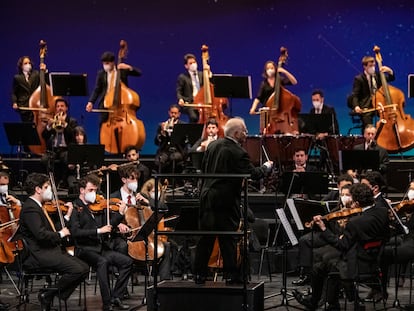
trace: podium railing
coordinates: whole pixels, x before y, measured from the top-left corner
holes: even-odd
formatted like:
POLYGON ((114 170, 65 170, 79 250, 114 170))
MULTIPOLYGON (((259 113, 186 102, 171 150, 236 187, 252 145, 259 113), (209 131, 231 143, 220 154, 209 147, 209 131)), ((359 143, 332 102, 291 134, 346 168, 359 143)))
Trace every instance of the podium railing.
MULTIPOLYGON (((242 232, 238 231, 202 231, 196 230, 166 231, 159 231, 156 225, 154 229, 154 253, 153 270, 154 274, 153 295, 153 305, 156 311, 158 310, 158 291, 157 287, 158 269, 158 265, 157 261, 158 257, 157 250, 158 236, 159 234, 166 235, 181 235, 216 236, 220 235, 243 236, 243 259, 242 263, 243 285, 243 311, 248 309, 247 300, 247 227, 246 229, 247 219, 248 193, 248 184, 247 179, 252 176, 249 174, 224 174, 188 173, 184 174, 158 173, 153 175, 155 181, 155 185, 158 185, 160 178, 193 178, 206 179, 210 178, 221 179, 243 179, 244 181, 242 190, 244 194, 243 199, 243 220, 244 224, 242 232)), ((158 218, 158 206, 159 200, 155 199, 155 217, 158 218)), ((158 187, 155 187, 155 198, 158 198, 158 187)))

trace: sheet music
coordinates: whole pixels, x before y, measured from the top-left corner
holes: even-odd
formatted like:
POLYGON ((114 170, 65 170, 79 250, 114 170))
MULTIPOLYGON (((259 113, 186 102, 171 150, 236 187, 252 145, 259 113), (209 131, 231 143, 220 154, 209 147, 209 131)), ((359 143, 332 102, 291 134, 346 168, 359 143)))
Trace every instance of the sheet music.
POLYGON ((290 199, 287 199, 287 204, 292 215, 298 230, 303 231, 304 229, 302 222, 298 213, 293 199, 292 198, 288 198, 290 199))
POLYGON ((287 218, 283 208, 278 208, 280 209, 276 209, 277 214, 287 234, 292 246, 294 246, 298 244, 298 241, 287 218))

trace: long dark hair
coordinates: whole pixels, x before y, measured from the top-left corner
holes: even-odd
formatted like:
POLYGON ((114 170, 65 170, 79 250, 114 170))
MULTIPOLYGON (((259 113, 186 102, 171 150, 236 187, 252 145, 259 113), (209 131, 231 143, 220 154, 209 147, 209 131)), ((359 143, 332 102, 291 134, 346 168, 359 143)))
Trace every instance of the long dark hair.
POLYGON ((34 66, 33 62, 29 56, 23 56, 19 58, 17 62, 17 72, 20 74, 24 73, 23 72, 22 68, 23 62, 25 58, 29 59, 30 62, 32 66, 32 71, 34 66))

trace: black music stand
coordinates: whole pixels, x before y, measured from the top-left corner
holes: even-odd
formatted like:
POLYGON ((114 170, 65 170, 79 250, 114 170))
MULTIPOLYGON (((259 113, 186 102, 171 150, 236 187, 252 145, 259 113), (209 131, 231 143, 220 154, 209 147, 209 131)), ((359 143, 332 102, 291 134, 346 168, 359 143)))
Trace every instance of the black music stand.
POLYGON ((177 123, 174 126, 171 136, 171 144, 178 146, 191 146, 198 140, 199 140, 202 135, 204 126, 205 125, 201 124, 177 123))
POLYGON ((214 85, 214 93, 215 97, 226 97, 230 99, 230 116, 232 116, 232 98, 246 98, 252 99, 252 95, 251 76, 242 76, 224 75, 217 74, 212 76, 212 82, 214 85))
MULTIPOLYGON (((325 202, 314 200, 294 199, 293 201, 299 219, 294 218, 299 231, 299 225, 298 221, 304 225, 312 221, 314 216, 319 215, 325 215, 329 212, 325 202)), ((290 210, 292 215, 295 211, 290 210)))
POLYGON ((314 135, 320 133, 332 133, 334 128, 334 114, 298 114, 298 121, 299 129, 300 133, 312 134, 314 135))
POLYGON ((90 144, 82 145, 70 144, 68 147, 68 163, 73 164, 79 164, 85 168, 87 168, 90 170, 96 169, 102 166, 104 162, 104 153, 105 155, 104 145, 98 144, 90 144))
POLYGON ((22 187, 24 180, 24 174, 22 156, 22 150, 23 146, 36 145, 36 146, 41 145, 40 139, 36 129, 35 123, 26 122, 18 123, 8 123, 4 122, 4 127, 8 141, 10 146, 17 146, 17 151, 19 163, 19 176, 18 183, 20 188, 22 187))
POLYGON ((53 96, 88 96, 87 74, 71 74, 67 72, 55 72, 49 74, 50 84, 53 96))
MULTIPOLYGON (((153 231, 157 229, 158 224, 163 217, 165 213, 159 211, 156 213, 154 212, 146 221, 136 235, 131 241, 132 242, 140 241, 144 241, 145 249, 145 267, 150 271, 148 268, 149 263, 148 258, 149 258, 148 249, 148 237, 153 231)), ((147 290, 148 286, 148 278, 147 273, 145 273, 144 290, 144 296, 142 300, 142 305, 146 305, 147 290)), ((156 240, 155 243, 159 243, 156 240)), ((154 282, 158 282, 155 279, 154 282)), ((156 249, 156 247, 153 248, 156 249)))
POLYGON ((349 169, 357 170, 360 172, 363 170, 373 170, 378 171, 380 166, 379 157, 379 150, 343 150, 339 152, 339 160, 340 170, 345 171, 349 169))
POLYGON ((290 189, 290 194, 320 194, 318 195, 324 194, 328 192, 329 178, 329 174, 325 172, 284 172, 282 176, 282 180, 281 191, 287 195, 290 189), (291 184, 291 189, 288 188, 291 184))

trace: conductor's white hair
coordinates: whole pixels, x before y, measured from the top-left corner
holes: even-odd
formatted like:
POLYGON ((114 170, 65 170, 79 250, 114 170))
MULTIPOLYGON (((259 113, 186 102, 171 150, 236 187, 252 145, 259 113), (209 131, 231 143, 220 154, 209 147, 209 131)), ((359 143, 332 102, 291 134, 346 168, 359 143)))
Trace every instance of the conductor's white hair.
POLYGON ((226 123, 224 127, 224 135, 227 136, 233 137, 233 136, 236 131, 240 131, 244 130, 245 126, 245 124, 244 119, 243 119, 239 117, 236 117, 229 119, 226 123))

